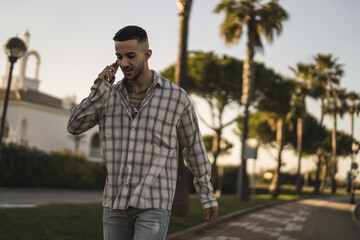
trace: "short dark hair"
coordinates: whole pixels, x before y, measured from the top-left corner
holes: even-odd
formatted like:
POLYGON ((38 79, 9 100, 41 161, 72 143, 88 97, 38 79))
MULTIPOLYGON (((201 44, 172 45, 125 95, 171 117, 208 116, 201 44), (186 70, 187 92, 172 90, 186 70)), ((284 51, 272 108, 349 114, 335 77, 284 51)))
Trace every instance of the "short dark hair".
POLYGON ((148 40, 146 31, 140 27, 130 25, 132 26, 127 26, 121 29, 117 32, 113 38, 114 41, 124 41, 136 39, 139 42, 137 43, 142 43, 148 40))

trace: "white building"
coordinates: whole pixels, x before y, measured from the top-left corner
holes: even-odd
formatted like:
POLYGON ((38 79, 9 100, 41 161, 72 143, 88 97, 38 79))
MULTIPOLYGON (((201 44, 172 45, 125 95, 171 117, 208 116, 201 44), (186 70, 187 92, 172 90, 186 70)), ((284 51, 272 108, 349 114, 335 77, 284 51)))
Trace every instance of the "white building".
MULTIPOLYGON (((16 64, 19 64, 19 73, 13 72, 12 77, 11 89, 9 97, 3 141, 6 142, 14 142, 47 151, 55 150, 68 149, 75 151, 76 148, 74 138, 67 132, 66 127, 69 116, 69 110, 75 103, 75 97, 68 97, 61 99, 55 97, 39 91, 39 87, 40 81, 38 77, 40 62, 40 55, 34 50, 28 50, 24 55, 16 64), (35 57, 35 76, 31 78, 25 75, 28 61, 31 57, 35 57)), ((98 129, 95 127, 84 134, 79 143, 78 150, 82 152, 92 161, 102 162, 100 143, 98 129)), ((10 62, 7 63, 5 75, 2 80, 2 85, 0 89, 0 120, 2 114, 6 89, 8 83, 9 69, 10 62)), ((29 49, 29 39, 30 35, 27 31, 22 38, 29 49)))

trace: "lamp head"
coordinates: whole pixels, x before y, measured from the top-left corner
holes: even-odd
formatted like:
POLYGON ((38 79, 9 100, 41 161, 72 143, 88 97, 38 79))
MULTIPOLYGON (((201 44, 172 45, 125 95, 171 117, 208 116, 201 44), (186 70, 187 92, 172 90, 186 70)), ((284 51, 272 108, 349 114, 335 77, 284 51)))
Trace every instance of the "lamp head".
POLYGON ((18 58, 22 57, 26 51, 27 49, 26 45, 25 44, 21 39, 17 37, 12 37, 14 38, 10 38, 4 45, 4 50, 9 59, 10 62, 16 62, 18 58))

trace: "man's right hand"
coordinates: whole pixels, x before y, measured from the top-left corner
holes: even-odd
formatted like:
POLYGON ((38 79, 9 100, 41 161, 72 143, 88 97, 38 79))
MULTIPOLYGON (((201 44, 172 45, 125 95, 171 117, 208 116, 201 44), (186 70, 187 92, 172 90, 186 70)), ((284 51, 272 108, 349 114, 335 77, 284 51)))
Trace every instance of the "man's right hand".
POLYGON ((214 206, 212 207, 206 208, 205 211, 205 220, 209 222, 211 222, 217 217, 218 213, 218 206, 214 206))
POLYGON ((115 67, 115 63, 109 66, 106 66, 102 72, 97 76, 102 79, 103 79, 108 82, 112 85, 113 84, 115 80, 115 76, 117 69, 115 67))

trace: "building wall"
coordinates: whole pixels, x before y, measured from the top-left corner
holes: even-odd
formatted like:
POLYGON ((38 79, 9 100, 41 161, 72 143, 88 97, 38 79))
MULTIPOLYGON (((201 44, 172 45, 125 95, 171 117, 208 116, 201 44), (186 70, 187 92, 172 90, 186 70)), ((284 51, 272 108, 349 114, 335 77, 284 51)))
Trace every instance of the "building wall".
MULTIPOLYGON (((65 109, 58 109, 31 103, 22 101, 9 101, 6 119, 10 127, 9 137, 4 139, 7 142, 15 142, 18 144, 25 144, 31 147, 35 147, 42 150, 48 151, 66 149, 74 150, 75 144, 66 128, 69 117, 69 110, 65 109)), ((96 126, 84 134, 85 136, 81 141, 78 149, 88 157, 90 157, 91 139, 98 131, 98 127, 96 126)), ((93 161, 101 162, 102 161, 101 157, 93 157, 89 158, 93 161)), ((0 110, 2 114, 3 101, 0 101, 0 110)))
MULTIPOLYGON (((68 108, 73 104, 75 99, 71 97, 67 99, 63 99, 63 109, 54 107, 50 107, 21 100, 10 100, 8 104, 6 120, 9 126, 9 136, 3 140, 6 142, 14 142, 18 144, 25 144, 31 147, 35 147, 39 149, 47 151, 66 149, 74 151, 75 147, 74 140, 67 131, 67 124, 69 116, 69 112, 68 108)), ((23 39, 28 49, 22 58, 19 59, 19 63, 18 74, 14 73, 12 79, 11 89, 16 90, 25 88, 37 91, 40 83, 39 76, 40 56, 38 52, 33 50, 29 50, 29 45, 30 33, 25 31, 23 39), (29 58, 35 58, 35 74, 32 78, 26 76, 27 65, 29 58)), ((83 152, 90 160, 100 162, 102 161, 101 152, 98 146, 91 148, 91 141, 94 135, 98 133, 98 126, 85 133, 79 145, 79 151, 83 152)), ((6 89, 8 82, 9 70, 10 64, 7 60, 6 72, 2 82, 2 88, 6 89)), ((0 100, 0 115, 2 112, 3 104, 4 100, 0 100)), ((93 141, 93 143, 99 143, 99 141, 93 141)))

